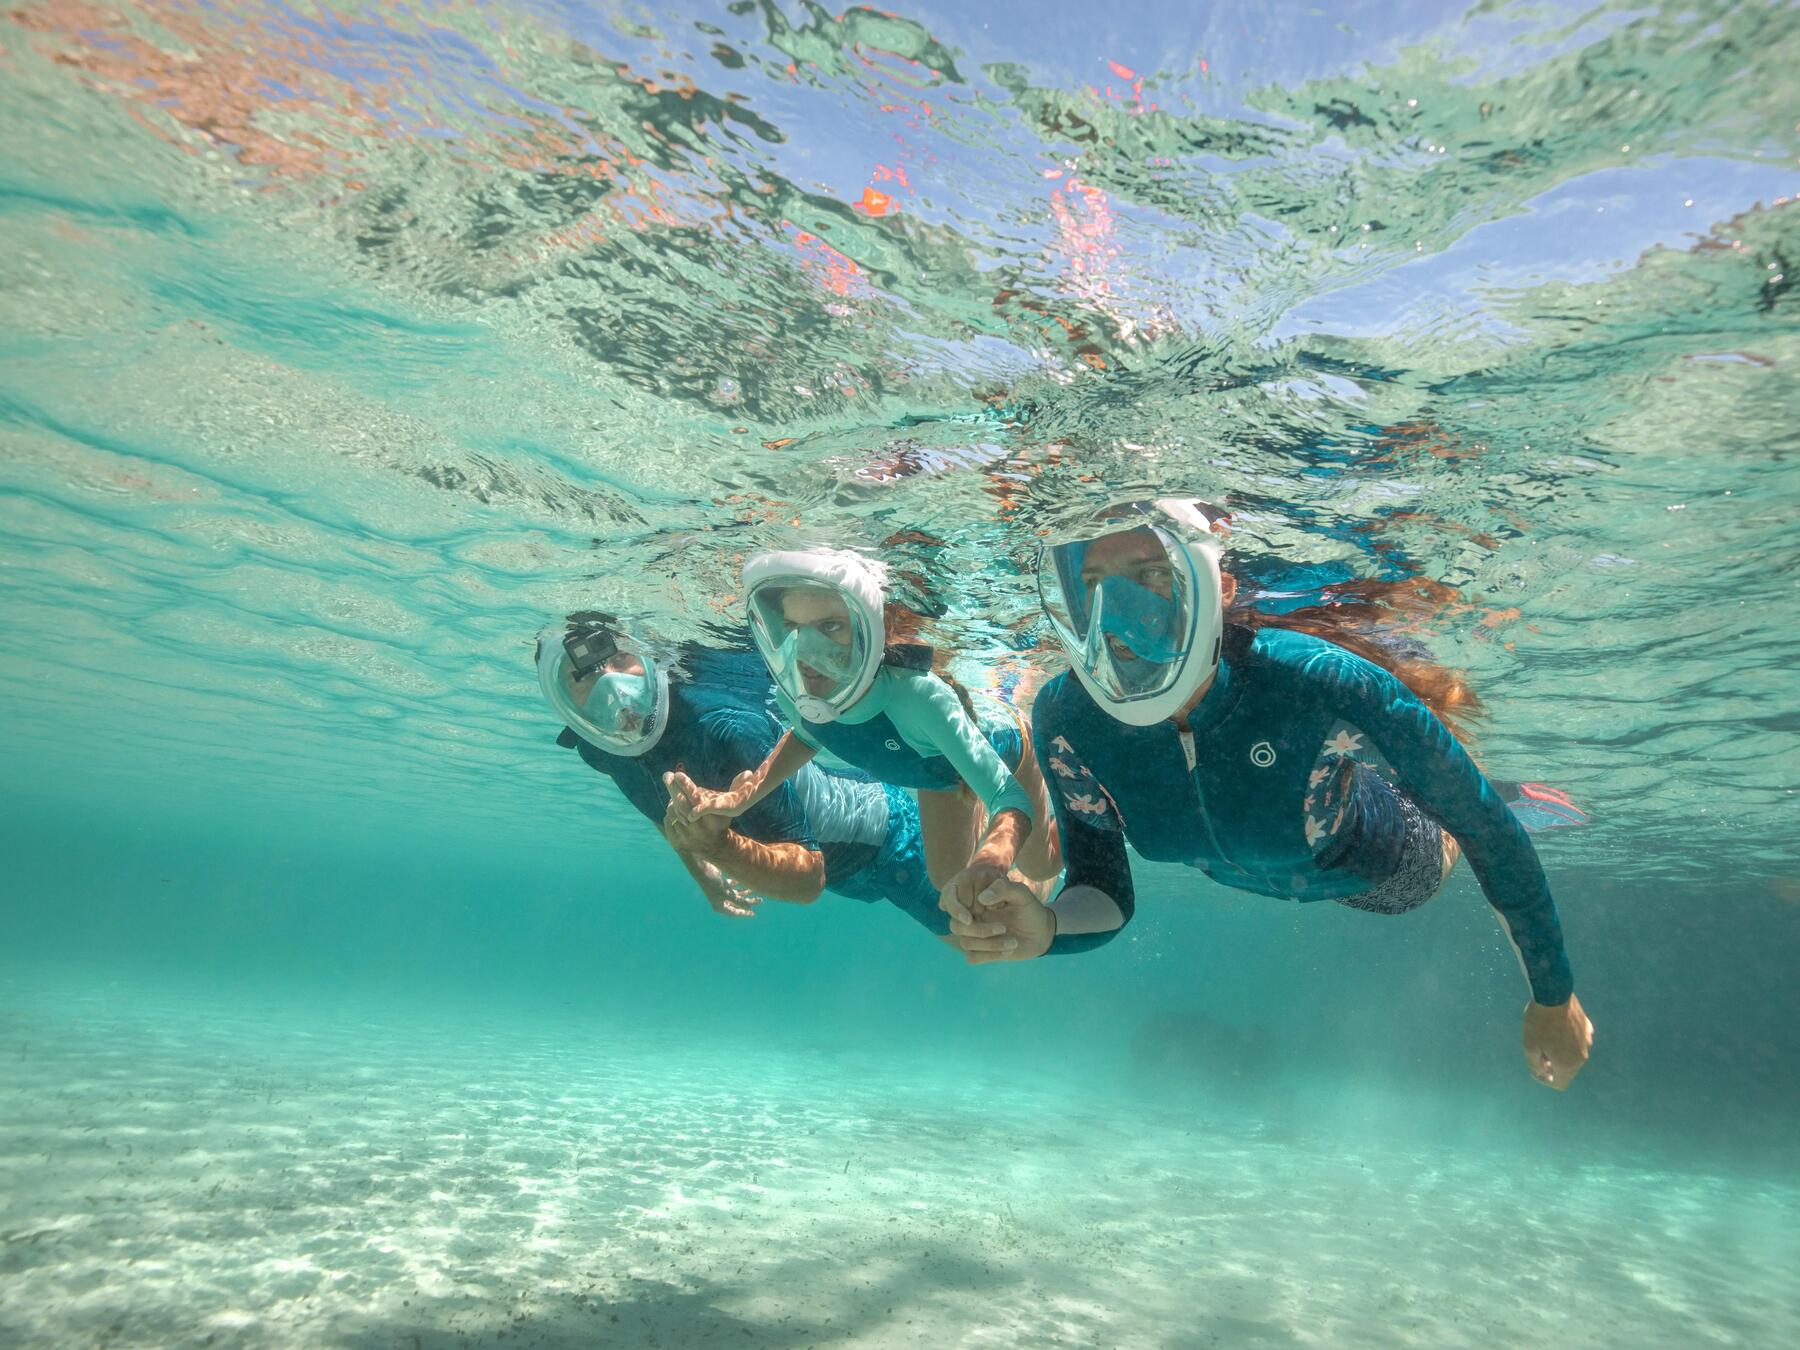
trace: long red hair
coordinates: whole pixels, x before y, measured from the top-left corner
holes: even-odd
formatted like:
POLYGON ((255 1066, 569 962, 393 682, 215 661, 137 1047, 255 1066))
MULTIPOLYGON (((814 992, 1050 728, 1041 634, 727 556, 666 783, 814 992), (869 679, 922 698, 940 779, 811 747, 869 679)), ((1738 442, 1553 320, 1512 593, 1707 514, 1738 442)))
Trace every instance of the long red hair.
MULTIPOLYGON (((1325 602, 1280 613, 1259 610, 1248 604, 1234 604, 1226 611, 1226 620, 1252 630, 1272 627, 1301 632, 1335 644, 1390 672, 1418 697, 1467 746, 1475 745, 1473 724, 1485 715, 1482 701, 1462 673, 1404 649, 1399 639, 1426 630, 1431 622, 1465 604, 1453 588, 1422 577, 1396 581, 1358 580, 1324 587, 1325 602)), ((890 601, 884 607, 888 664, 914 668, 929 667, 954 689, 973 721, 976 714, 968 692, 948 671, 949 653, 926 642, 924 617, 906 605, 890 601)))
POLYGON ((1472 723, 1484 716, 1483 704, 1463 673, 1408 651, 1397 641, 1405 635, 1423 630, 1429 622, 1463 603, 1452 588, 1421 577, 1397 581, 1361 580, 1325 587, 1326 602, 1283 613, 1264 612, 1246 604, 1235 604, 1226 612, 1226 620, 1253 630, 1268 627, 1299 631, 1340 646, 1396 675, 1462 742, 1473 744, 1472 723))

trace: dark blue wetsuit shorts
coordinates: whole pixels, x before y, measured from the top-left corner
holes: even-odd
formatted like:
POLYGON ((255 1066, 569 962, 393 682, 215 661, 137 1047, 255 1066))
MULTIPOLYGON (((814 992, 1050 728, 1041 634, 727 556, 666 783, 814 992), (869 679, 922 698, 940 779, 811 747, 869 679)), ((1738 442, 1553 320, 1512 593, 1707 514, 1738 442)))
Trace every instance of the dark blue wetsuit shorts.
POLYGON ((897 787, 883 785, 888 798, 888 833, 868 860, 841 877, 834 868, 827 884, 831 890, 847 897, 868 902, 888 901, 940 936, 948 932, 948 917, 939 907, 939 890, 929 881, 918 811, 912 800, 897 787))
POLYGON ((1421 810, 1408 796, 1390 787, 1394 809, 1403 827, 1400 837, 1397 869, 1368 891, 1339 899, 1339 903, 1372 913, 1402 914, 1421 906, 1438 892, 1443 882, 1443 844, 1441 827, 1421 810))

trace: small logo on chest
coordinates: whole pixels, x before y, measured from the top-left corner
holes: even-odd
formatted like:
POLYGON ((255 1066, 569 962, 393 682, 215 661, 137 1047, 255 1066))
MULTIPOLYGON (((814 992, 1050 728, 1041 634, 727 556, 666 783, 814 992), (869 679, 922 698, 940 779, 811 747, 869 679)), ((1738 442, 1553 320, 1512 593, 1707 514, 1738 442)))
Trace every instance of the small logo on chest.
POLYGON ((1256 768, 1267 768, 1273 765, 1277 759, 1277 754, 1271 743, 1265 740, 1255 744, 1249 751, 1249 759, 1256 768))

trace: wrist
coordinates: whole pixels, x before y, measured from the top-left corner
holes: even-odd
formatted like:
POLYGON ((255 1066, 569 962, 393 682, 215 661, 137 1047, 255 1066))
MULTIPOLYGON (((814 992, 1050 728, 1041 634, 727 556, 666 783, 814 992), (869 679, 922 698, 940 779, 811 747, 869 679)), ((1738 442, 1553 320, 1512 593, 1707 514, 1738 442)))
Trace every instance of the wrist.
POLYGON ((693 851, 694 855, 710 866, 716 864, 730 854, 729 841, 732 837, 731 831, 724 831, 715 836, 696 839, 693 851))

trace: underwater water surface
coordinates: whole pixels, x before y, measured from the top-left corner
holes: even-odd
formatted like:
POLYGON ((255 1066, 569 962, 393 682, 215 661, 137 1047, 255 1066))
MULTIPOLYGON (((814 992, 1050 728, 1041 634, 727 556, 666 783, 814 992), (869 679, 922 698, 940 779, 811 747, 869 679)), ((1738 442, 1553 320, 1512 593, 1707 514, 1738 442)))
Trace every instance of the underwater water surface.
POLYGON ((905 5, 314 4, 0 0, 0 1341, 10 1345, 1773 1345, 1800 1326, 1800 874, 1796 852, 1800 211, 1799 14, 1788 4, 905 5), (1318 602, 1368 582, 1430 582, 1406 632, 1481 691, 1483 763, 1567 791, 1591 823, 1537 836, 1597 1042, 1569 1093, 1545 1092, 1519 1064, 1519 971, 1466 867, 1431 904, 1400 920, 1225 891, 1188 869, 1136 862, 1139 914, 1124 936, 1082 958, 973 969, 891 909, 832 898, 724 921, 614 787, 559 747, 532 668, 533 635, 570 610, 624 612, 665 642, 742 646, 741 561, 800 533, 883 554, 970 686, 1007 689, 1059 668, 1030 573, 1036 540, 1105 501, 1164 492, 1230 503, 1232 570, 1266 609, 1318 602))

